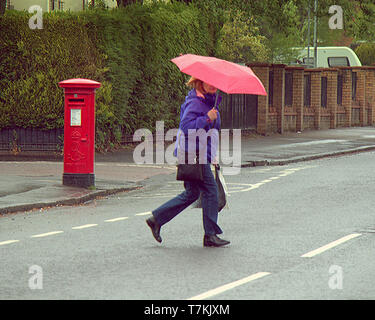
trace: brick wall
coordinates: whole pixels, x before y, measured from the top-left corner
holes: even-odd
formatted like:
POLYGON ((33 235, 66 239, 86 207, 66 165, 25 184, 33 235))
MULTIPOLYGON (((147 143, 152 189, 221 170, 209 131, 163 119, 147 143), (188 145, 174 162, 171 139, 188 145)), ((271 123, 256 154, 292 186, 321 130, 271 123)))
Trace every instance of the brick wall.
POLYGON ((375 103, 375 68, 370 68, 370 66, 367 70, 366 75, 365 95, 366 97, 365 102, 367 110, 368 118, 368 123, 369 125, 373 125, 375 121, 375 109, 372 107, 375 103))
MULTIPOLYGON (((257 124, 257 132, 261 134, 266 134, 269 132, 268 123, 269 112, 268 100, 268 96, 258 96, 258 101, 257 124)), ((259 64, 258 66, 254 66, 252 69, 257 75, 259 79, 260 79, 264 86, 266 91, 269 92, 269 68, 267 64, 261 65, 259 64)))
POLYGON ((375 122, 375 67, 350 67, 307 69, 300 67, 289 66, 278 64, 247 64, 260 79, 270 97, 258 96, 258 103, 257 132, 262 134, 281 133, 288 131, 296 132, 308 129, 323 129, 356 126, 372 126, 375 122))

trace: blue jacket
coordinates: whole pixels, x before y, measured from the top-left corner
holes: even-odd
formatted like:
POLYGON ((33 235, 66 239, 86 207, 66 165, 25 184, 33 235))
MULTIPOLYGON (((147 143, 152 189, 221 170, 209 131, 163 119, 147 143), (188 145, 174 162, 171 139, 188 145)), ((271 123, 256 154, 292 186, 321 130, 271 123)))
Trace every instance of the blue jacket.
MULTIPOLYGON (((203 129, 206 133, 212 128, 217 129, 217 131, 211 131, 207 139, 200 139, 197 137, 195 145, 195 149, 201 153, 207 148, 207 163, 211 163, 214 157, 216 156, 219 144, 219 140, 218 131, 221 125, 220 115, 218 111, 218 118, 214 121, 210 120, 207 114, 215 105, 216 94, 206 94, 204 99, 198 96, 197 95, 195 89, 192 89, 185 98, 185 102, 181 105, 180 118, 180 122, 174 155, 177 156, 177 150, 178 146, 185 149, 185 152, 193 153, 194 144, 189 142, 189 130, 194 130, 203 129), (184 137, 184 141, 179 140, 184 137)), ((220 95, 218 98, 217 108, 221 101, 220 95)))

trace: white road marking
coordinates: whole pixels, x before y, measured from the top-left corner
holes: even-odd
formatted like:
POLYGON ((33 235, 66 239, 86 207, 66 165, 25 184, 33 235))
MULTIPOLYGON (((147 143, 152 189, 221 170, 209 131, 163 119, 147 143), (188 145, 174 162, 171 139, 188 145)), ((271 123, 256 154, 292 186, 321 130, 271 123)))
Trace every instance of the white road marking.
MULTIPOLYGON (((251 184, 249 188, 243 189, 236 192, 245 192, 250 191, 254 189, 256 189, 263 185, 265 183, 260 183, 262 182, 258 183, 252 185, 251 184)), ((233 191, 230 193, 234 193, 237 191, 233 191)))
POLYGON ((253 184, 245 183, 234 183, 226 182, 227 185, 233 185, 246 186, 250 186, 253 184))
MULTIPOLYGON (((306 166, 294 168, 287 168, 280 171, 278 176, 267 178, 257 183, 252 184, 246 183, 236 183, 226 182, 229 192, 229 196, 235 193, 239 193, 248 192, 254 190, 262 186, 267 183, 272 182, 281 178, 292 174, 302 170, 315 167, 310 165, 306 166)), ((138 199, 158 199, 174 197, 176 196, 176 191, 181 192, 184 190, 180 188, 176 189, 175 185, 177 184, 181 185, 183 183, 180 181, 170 181, 167 186, 162 189, 159 193, 151 193, 129 196, 127 197, 138 199)), ((254 172, 266 171, 275 170, 268 167, 267 169, 260 169, 254 172)), ((151 214, 149 212, 145 213, 134 214, 141 216, 151 214)))
POLYGON ((330 243, 319 248, 311 251, 302 255, 301 257, 312 257, 319 254, 324 252, 328 250, 345 242, 362 235, 363 234, 358 233, 354 233, 349 235, 348 235, 330 243))
POLYGON ((152 212, 150 211, 141 213, 134 214, 137 216, 143 216, 152 214, 152 212))
POLYGON ((49 236, 61 233, 63 233, 63 231, 51 231, 53 232, 42 233, 44 234, 39 234, 31 236, 31 238, 37 238, 49 236))
POLYGON ((83 229, 93 227, 99 225, 97 224, 85 224, 87 225, 83 225, 74 227, 71 228, 76 230, 83 229))
POLYGON ((125 220, 129 218, 127 217, 120 217, 116 218, 105 220, 105 222, 115 222, 125 220))
POLYGON ((4 241, 0 242, 0 246, 3 245, 11 244, 12 243, 19 242, 19 240, 6 240, 8 241, 4 241))
POLYGON ((245 284, 250 282, 268 275, 272 273, 266 272, 259 272, 257 273, 244 278, 227 284, 208 291, 193 297, 186 299, 189 300, 201 300, 206 299, 211 297, 229 290, 241 285, 245 284))
MULTIPOLYGON (((229 186, 229 195, 236 193, 248 192, 258 188, 265 184, 297 172, 301 170, 317 167, 316 166, 308 165, 308 166, 299 167, 295 168, 289 168, 279 171, 279 175, 273 177, 267 178, 257 183, 252 184, 246 183, 233 183, 229 182, 225 183, 229 186)), ((179 188, 177 191, 175 188, 175 184, 181 184, 181 181, 171 181, 162 191, 163 193, 154 193, 137 195, 129 196, 131 198, 142 199, 167 198, 176 196, 175 191, 182 192, 183 190, 179 188), (172 187, 174 192, 170 193, 172 187), (164 194, 164 189, 166 191, 164 194)), ((145 213, 141 213, 135 215, 150 215, 150 212, 145 213)), ((259 170, 269 171, 274 169, 261 169, 259 170)))

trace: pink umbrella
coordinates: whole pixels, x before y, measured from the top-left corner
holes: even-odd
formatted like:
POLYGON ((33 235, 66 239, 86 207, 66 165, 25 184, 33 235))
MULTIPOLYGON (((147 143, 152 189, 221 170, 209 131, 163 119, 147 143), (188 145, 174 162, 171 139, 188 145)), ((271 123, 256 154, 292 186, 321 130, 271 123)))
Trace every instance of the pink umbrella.
POLYGON ((244 94, 267 95, 266 91, 262 83, 259 79, 249 67, 244 66, 231 62, 213 57, 202 56, 191 54, 185 54, 170 60, 177 65, 181 72, 185 73, 201 80, 211 85, 228 94, 244 94))

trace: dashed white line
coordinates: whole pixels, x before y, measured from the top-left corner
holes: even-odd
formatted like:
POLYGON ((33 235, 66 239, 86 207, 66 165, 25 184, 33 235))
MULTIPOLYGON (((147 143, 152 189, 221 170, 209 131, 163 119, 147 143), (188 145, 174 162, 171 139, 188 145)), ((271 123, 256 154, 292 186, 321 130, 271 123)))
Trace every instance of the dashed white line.
POLYGON ((134 214, 137 216, 143 216, 152 214, 152 212, 150 211, 141 213, 134 214))
POLYGON ((51 231, 53 232, 49 232, 35 235, 31 236, 31 238, 36 238, 45 237, 61 233, 63 233, 63 231, 51 231))
POLYGON ((105 222, 115 222, 125 220, 129 218, 127 217, 120 217, 116 218, 110 219, 105 220, 105 222))
POLYGON ((345 242, 362 235, 363 234, 358 233, 355 233, 348 235, 321 247, 304 254, 300 257, 312 257, 324 252, 328 250, 345 242))
POLYGON ((77 227, 72 227, 72 229, 76 230, 88 228, 93 227, 99 225, 97 224, 85 224, 87 225, 75 226, 77 227))
POLYGON ((6 240, 8 241, 4 241, 0 242, 0 246, 3 245, 11 244, 12 243, 19 242, 19 240, 6 240))
POLYGON ((273 181, 270 179, 266 179, 262 181, 260 182, 262 183, 267 183, 273 181))
POLYGON ((186 299, 189 300, 201 300, 206 299, 234 288, 236 287, 250 282, 268 275, 272 273, 266 272, 259 272, 257 273, 244 278, 227 284, 208 291, 193 297, 186 299))

